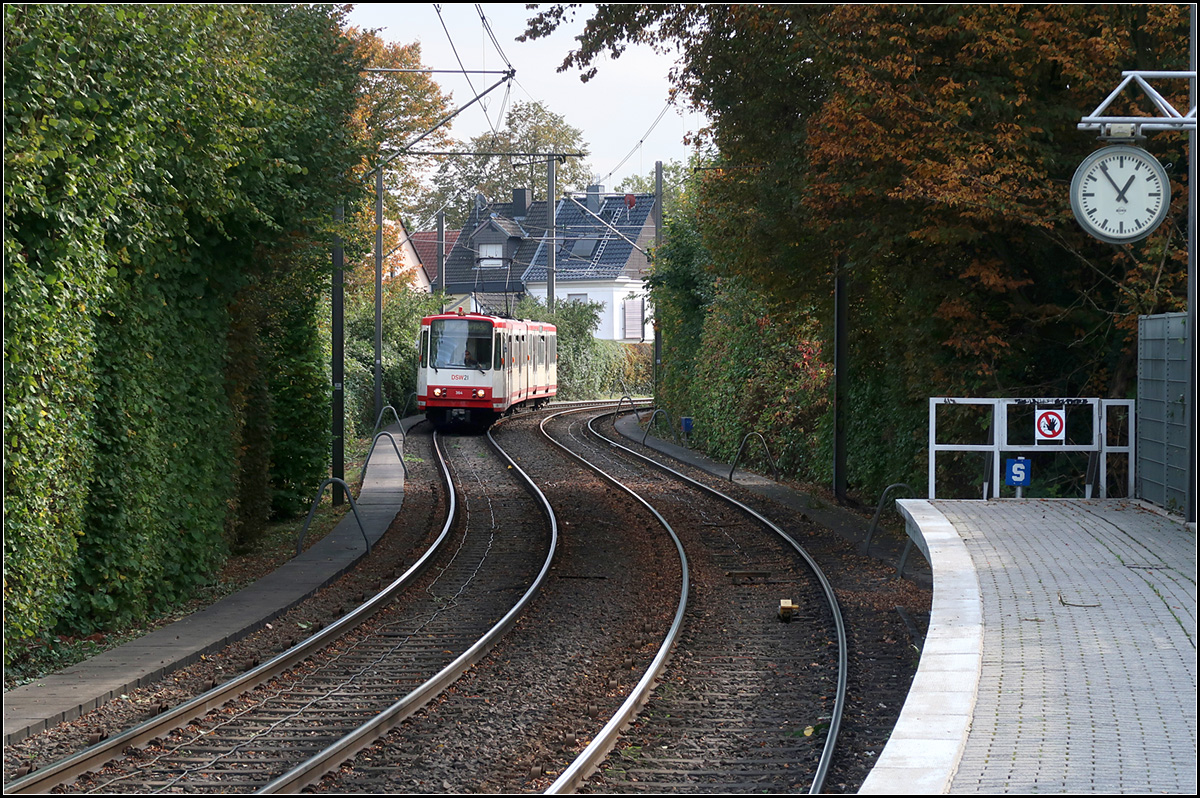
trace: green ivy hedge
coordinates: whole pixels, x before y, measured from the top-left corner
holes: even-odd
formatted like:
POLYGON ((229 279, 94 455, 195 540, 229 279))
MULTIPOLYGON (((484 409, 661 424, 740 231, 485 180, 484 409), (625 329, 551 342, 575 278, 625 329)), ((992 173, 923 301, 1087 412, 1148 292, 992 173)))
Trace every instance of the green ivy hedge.
POLYGON ((354 170, 366 154, 349 134, 360 69, 342 36, 343 11, 331 6, 67 5, 5 5, 5 264, 5 501, 4 624, 6 664, 21 651, 18 643, 54 630, 82 632, 124 623, 182 599, 217 566, 228 547, 253 534, 269 513, 294 509, 294 494, 311 494, 325 470, 328 436, 328 385, 319 337, 319 301, 328 295, 328 227, 334 206, 363 201, 354 170))

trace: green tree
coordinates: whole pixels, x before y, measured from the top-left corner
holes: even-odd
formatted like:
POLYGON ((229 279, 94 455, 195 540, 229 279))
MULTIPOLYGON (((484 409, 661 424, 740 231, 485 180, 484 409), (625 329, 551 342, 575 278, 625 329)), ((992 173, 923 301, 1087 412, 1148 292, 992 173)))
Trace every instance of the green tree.
MULTIPOLYGON (((384 406, 391 405, 400 414, 416 411, 415 402, 409 402, 410 395, 416 391, 417 345, 421 320, 424 316, 440 312, 442 299, 440 295, 418 291, 398 280, 390 280, 383 283, 382 320, 381 384, 384 406)), ((369 290, 355 290, 347 293, 345 325, 346 389, 346 414, 357 434, 368 435, 373 431, 376 419, 374 395, 375 322, 374 286, 369 290)), ((385 424, 392 417, 388 414, 384 418, 385 424)))
MULTIPOLYGON (((663 164, 663 211, 664 217, 677 215, 682 199, 682 195, 693 171, 699 163, 699 159, 694 159, 688 165, 678 161, 671 161, 663 164)), ((616 192, 652 194, 656 193, 657 183, 656 173, 652 171, 644 175, 630 175, 615 188, 616 192)))
POLYGON ((558 399, 568 401, 600 398, 621 392, 620 380, 623 375, 627 354, 619 343, 595 339, 594 334, 603 311, 603 303, 574 301, 556 302, 553 311, 549 310, 544 302, 535 297, 525 296, 513 308, 513 317, 551 323, 556 326, 558 361, 558 399))
MULTIPOLYGON (((461 145, 461 151, 477 154, 446 157, 432 177, 432 189, 425 197, 417 216, 423 223, 431 220, 438 209, 445 209, 448 228, 459 227, 465 222, 476 194, 480 193, 492 200, 505 199, 512 188, 518 186, 530 187, 534 197, 544 197, 547 171, 545 158, 527 157, 531 153, 586 153, 588 148, 581 131, 569 125, 562 116, 554 113, 539 102, 516 102, 507 115, 504 127, 496 132, 478 136, 461 145), (490 153, 518 153, 522 155, 497 156, 490 153)), ((591 179, 591 168, 582 158, 568 158, 556 169, 556 182, 561 191, 585 190, 591 179)))

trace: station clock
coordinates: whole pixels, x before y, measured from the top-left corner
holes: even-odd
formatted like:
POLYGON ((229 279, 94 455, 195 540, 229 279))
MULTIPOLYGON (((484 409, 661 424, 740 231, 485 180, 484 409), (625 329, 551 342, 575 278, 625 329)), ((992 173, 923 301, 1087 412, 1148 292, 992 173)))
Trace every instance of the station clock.
POLYGON ((1131 145, 1112 145, 1093 152, 1079 166, 1073 178, 1070 191, 1070 200, 1076 220, 1091 235, 1101 240, 1116 244, 1133 242, 1146 237, 1158 227, 1166 217, 1170 200, 1170 183, 1164 167, 1146 150, 1131 145))

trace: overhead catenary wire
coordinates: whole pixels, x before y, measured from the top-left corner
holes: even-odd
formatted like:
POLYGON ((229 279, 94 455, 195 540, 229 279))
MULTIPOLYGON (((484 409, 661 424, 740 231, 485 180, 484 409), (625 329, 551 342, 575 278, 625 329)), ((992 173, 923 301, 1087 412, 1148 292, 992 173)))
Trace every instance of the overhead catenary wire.
MULTIPOLYGON (((442 35, 435 37, 448 43, 455 63, 460 67, 459 73, 465 75, 471 71, 466 68, 468 61, 475 61, 470 66, 494 65, 497 58, 510 68, 513 62, 507 53, 505 43, 500 40, 508 37, 507 28, 497 28, 498 21, 492 17, 499 12, 490 11, 483 4, 462 5, 457 8, 444 4, 430 4, 436 15, 442 35), (462 45, 464 33, 477 33, 466 14, 474 15, 479 26, 478 39, 469 48, 462 45), (484 55, 488 56, 486 65, 481 59, 484 55)), ((641 136, 633 143, 626 155, 609 168, 603 177, 594 177, 593 181, 607 185, 611 184, 637 153, 646 151, 649 142, 655 135, 671 105, 679 105, 676 99, 666 101, 641 136)), ((494 139, 505 134, 503 111, 510 110, 514 90, 520 90, 531 99, 535 98, 529 88, 514 77, 513 82, 507 85, 503 104, 499 108, 501 114, 497 116, 497 103, 500 98, 492 98, 481 103, 488 127, 494 139)), ((513 23, 503 20, 505 26, 513 23)), ((524 56, 524 51, 514 55, 524 56)), ((594 174, 603 171, 597 168, 594 174)), ((438 70, 450 72, 455 70, 438 70)))
POLYGON ((638 150, 642 148, 648 138, 662 120, 674 102, 668 101, 660 112, 658 116, 648 129, 625 157, 603 178, 601 182, 605 182, 623 166, 638 150))
MULTIPOLYGON (((482 6, 475 3, 475 10, 478 15, 483 33, 508 68, 504 74, 509 77, 503 102, 500 108, 506 107, 511 95, 512 85, 516 81, 511 62, 500 43, 482 6)), ((647 140, 657 128, 673 103, 668 101, 642 136, 629 152, 600 182, 606 182, 640 149, 644 147, 647 140)), ((464 75, 474 92, 474 87, 469 77, 472 71, 466 69, 463 60, 450 32, 441 4, 432 4, 459 67, 458 72, 464 75)), ((470 191, 471 187, 464 186, 443 204, 440 210, 444 210, 470 191)), ((494 121, 485 107, 484 112, 494 140, 498 139, 500 132, 497 126, 501 119, 494 121)), ((392 255, 407 242, 411 236, 408 235, 387 253, 392 255)), ((427 227, 438 215, 435 211, 417 230, 427 227)), ((555 226, 564 235, 570 236, 574 232, 570 228, 555 226)), ((430 72, 453 72, 456 70, 424 70, 430 72)), ((395 153, 386 160, 390 161, 401 153, 395 153)), ((487 70, 473 70, 477 73, 487 73, 487 70)), ((482 109, 485 104, 477 97, 482 109)), ((406 149, 417 142, 408 143, 406 149)), ((582 157, 583 153, 575 155, 582 157)), ((523 91, 529 92, 522 86, 523 91)))

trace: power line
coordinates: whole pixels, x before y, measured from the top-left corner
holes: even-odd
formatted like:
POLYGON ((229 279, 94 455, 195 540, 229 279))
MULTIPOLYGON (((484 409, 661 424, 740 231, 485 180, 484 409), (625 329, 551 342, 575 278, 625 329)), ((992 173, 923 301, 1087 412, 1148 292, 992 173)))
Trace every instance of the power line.
MULTIPOLYGON (((445 19, 442 14, 442 8, 440 4, 433 4, 435 10, 448 42, 462 73, 466 79, 469 87, 473 93, 478 94, 463 63, 453 39, 446 25, 445 19)), ((494 137, 499 135, 496 124, 492 120, 488 113, 485 105, 481 104, 487 122, 489 127, 492 131, 494 137)), ((502 109, 507 100, 501 105, 502 109)), ((508 73, 513 72, 510 67, 508 73)))
POLYGON ((486 33, 507 67, 511 69, 511 62, 503 51, 486 17, 483 12, 481 5, 477 4, 475 6, 480 18, 483 28, 486 33))
POLYGON ((646 132, 631 150, 602 180, 607 181, 618 170, 642 147, 649 136, 661 121, 672 104, 672 102, 668 101, 658 116, 646 132))

